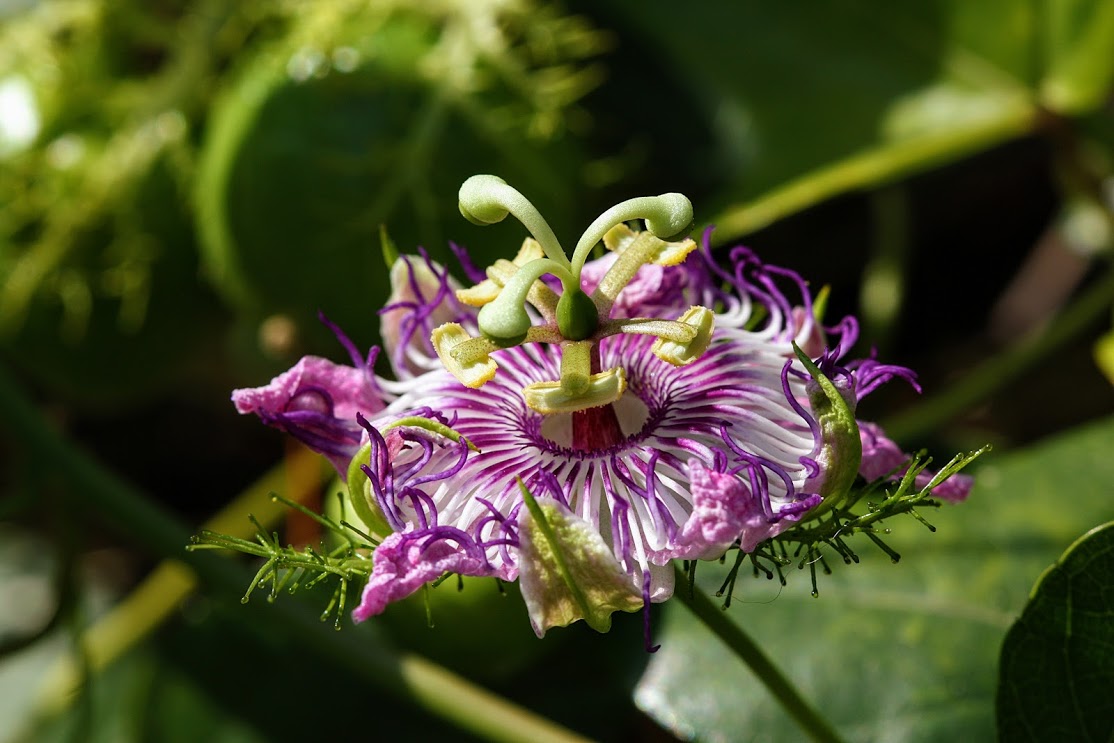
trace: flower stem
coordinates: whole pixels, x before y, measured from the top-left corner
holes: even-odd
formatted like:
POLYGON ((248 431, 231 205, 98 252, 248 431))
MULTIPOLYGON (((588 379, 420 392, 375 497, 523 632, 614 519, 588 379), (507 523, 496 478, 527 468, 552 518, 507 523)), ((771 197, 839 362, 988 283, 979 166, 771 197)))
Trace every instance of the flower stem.
MULTIPOLYGON (((336 633, 295 602, 281 602, 265 606, 258 602, 241 607, 238 613, 247 622, 267 622, 285 632, 303 648, 352 671, 381 693, 407 700, 481 738, 491 741, 569 743, 585 740, 579 735, 516 705, 423 658, 382 645, 363 632, 336 633)), ((6 370, 0 365, 0 423, 19 442, 51 464, 53 474, 64 479, 64 491, 74 509, 86 509, 156 555, 178 559, 167 579, 179 586, 197 577, 212 596, 240 608, 240 597, 250 578, 237 563, 203 552, 185 552, 192 531, 164 511, 149 498, 121 480, 65 440, 60 433, 52 429, 21 392, 6 370)), ((149 628, 151 615, 163 613, 159 597, 148 593, 141 602, 139 621, 130 624, 132 633, 149 628)))
POLYGON ((743 661, 766 687, 784 709, 813 740, 819 743, 840 743, 841 738, 826 720, 807 702, 793 685, 769 659, 744 630, 702 592, 688 589, 689 579, 682 569, 675 564, 679 589, 675 594, 705 626, 709 629, 743 661))

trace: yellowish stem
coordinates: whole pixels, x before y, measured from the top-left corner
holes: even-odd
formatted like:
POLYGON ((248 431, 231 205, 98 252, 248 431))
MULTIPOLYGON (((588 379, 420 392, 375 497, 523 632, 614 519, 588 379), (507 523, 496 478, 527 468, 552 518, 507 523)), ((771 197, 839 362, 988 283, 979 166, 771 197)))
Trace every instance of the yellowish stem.
MULTIPOLYGON (((64 656, 47 672, 40 694, 38 708, 42 715, 55 715, 66 708, 80 687, 85 673, 98 673, 146 638, 173 614, 181 603, 196 590, 198 583, 194 572, 179 561, 166 560, 161 563, 125 598, 84 632, 81 639, 84 662, 80 663, 75 656, 64 656)), ((277 492, 287 493, 291 500, 302 502, 335 474, 327 461, 300 445, 290 453, 285 462, 272 469, 205 523, 204 529, 246 539, 253 537, 254 528, 247 516, 252 513, 266 528, 279 523, 290 509, 272 499, 271 494, 277 492)))

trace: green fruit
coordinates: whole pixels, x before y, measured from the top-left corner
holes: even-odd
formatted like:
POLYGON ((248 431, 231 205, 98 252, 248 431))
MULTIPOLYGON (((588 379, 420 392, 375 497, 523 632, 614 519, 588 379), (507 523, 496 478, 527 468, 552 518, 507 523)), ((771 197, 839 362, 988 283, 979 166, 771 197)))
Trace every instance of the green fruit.
POLYGON ((389 606, 383 615, 372 620, 381 623, 398 643, 470 677, 490 683, 509 678, 563 643, 561 633, 551 633, 544 639, 537 638, 531 628, 525 605, 516 583, 503 584, 503 594, 494 578, 462 578, 450 576, 441 585, 420 591, 412 597, 389 606))

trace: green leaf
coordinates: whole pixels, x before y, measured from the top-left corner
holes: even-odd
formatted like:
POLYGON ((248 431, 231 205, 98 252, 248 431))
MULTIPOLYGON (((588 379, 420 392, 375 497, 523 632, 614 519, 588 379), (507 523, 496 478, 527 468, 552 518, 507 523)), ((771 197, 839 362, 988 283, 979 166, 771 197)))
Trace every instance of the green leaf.
POLYGON ((871 3, 849 0, 824 3, 706 3, 683 7, 666 1, 611 0, 615 13, 629 20, 705 104, 697 114, 711 122, 717 134, 715 161, 732 184, 723 210, 710 221, 718 225, 717 240, 729 240, 847 190, 869 187, 980 151, 1037 129, 1042 109, 1072 115, 1098 108, 1109 90, 1114 63, 1114 3, 1109 0, 1063 0, 1038 4, 1007 0, 916 0, 898 3, 871 3))
POLYGON ((1020 619, 1009 630, 1002 648, 998 700, 999 739, 1013 741, 1077 740, 1082 741, 1105 741, 1114 738, 1114 706, 1109 695, 1114 687, 1114 521, 1089 531, 1041 576, 1020 619))
MULTIPOLYGON (((846 566, 829 552, 832 576, 820 576, 819 599, 811 598, 808 575, 790 567, 787 587, 780 590, 776 580, 739 581, 729 612, 848 739, 899 741, 987 740, 993 739, 997 654, 1006 630, 1024 606, 1034 579, 1079 533, 1114 516, 1108 485, 1114 478, 1114 422, 1111 418, 1008 457, 990 457, 976 471, 976 486, 968 502, 925 515, 939 529, 934 535, 912 520, 893 520, 886 542, 903 556, 897 565, 867 544, 858 548, 862 564, 846 566)), ((666 604, 656 640, 662 644, 636 691, 636 703, 652 717, 687 738, 741 740, 793 740, 800 733, 742 663, 725 655, 725 648, 676 601, 666 604)), ((701 563, 697 588, 715 592, 726 568, 701 563)))
POLYGON ((1103 106, 1114 83, 1114 3, 1109 0, 1060 0, 1046 4, 1045 29, 1044 38, 1048 56, 1046 73, 1040 87, 1040 99, 1051 110, 1067 115, 1087 113, 1103 106))
POLYGON ((331 334, 320 329, 315 315, 320 308, 363 345, 376 339, 374 312, 389 294, 388 271, 382 270, 382 225, 403 253, 415 253, 420 245, 442 264, 455 264, 447 245, 450 237, 467 246, 480 266, 514 254, 526 232, 518 223, 483 229, 469 225, 459 214, 455 197, 463 180, 478 172, 498 173, 534 201, 557 230, 579 221, 578 174, 583 158, 571 137, 531 138, 524 123, 510 114, 520 103, 497 74, 485 89, 471 91, 454 89, 452 75, 431 76, 428 69, 443 51, 444 34, 456 33, 464 18, 437 19, 435 9, 393 13, 386 21, 373 12, 347 16, 329 9, 310 11, 314 36, 307 40, 300 28, 251 59, 224 91, 212 113, 197 179, 198 224, 209 272, 224 295, 257 315, 284 313, 332 347, 331 334))

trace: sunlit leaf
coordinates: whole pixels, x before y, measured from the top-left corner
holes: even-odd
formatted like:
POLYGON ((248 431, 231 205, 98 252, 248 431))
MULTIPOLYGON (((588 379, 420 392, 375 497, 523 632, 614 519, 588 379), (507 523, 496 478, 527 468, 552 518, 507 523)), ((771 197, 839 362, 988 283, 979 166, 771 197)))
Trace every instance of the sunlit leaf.
MULTIPOLYGON (((976 471, 977 485, 968 502, 925 515, 939 528, 934 535, 913 522, 895 523, 886 541, 903 556, 896 566, 882 552, 861 551, 862 565, 845 566, 829 553, 834 575, 820 577, 820 598, 811 598, 808 576, 790 568, 787 587, 779 591, 776 581, 739 582, 729 612, 849 740, 926 741, 993 739, 997 657, 1003 636, 1024 605, 1033 580, 1082 531, 1114 516, 1108 485, 1114 477, 1114 418, 1010 456, 989 459, 976 471)), ((677 602, 671 602, 657 640, 662 643, 636 693, 636 702, 656 720, 685 737, 706 740, 792 740, 801 734, 755 678, 677 602)), ((716 591, 723 572, 714 565, 701 565, 697 581, 705 591, 716 591)))

